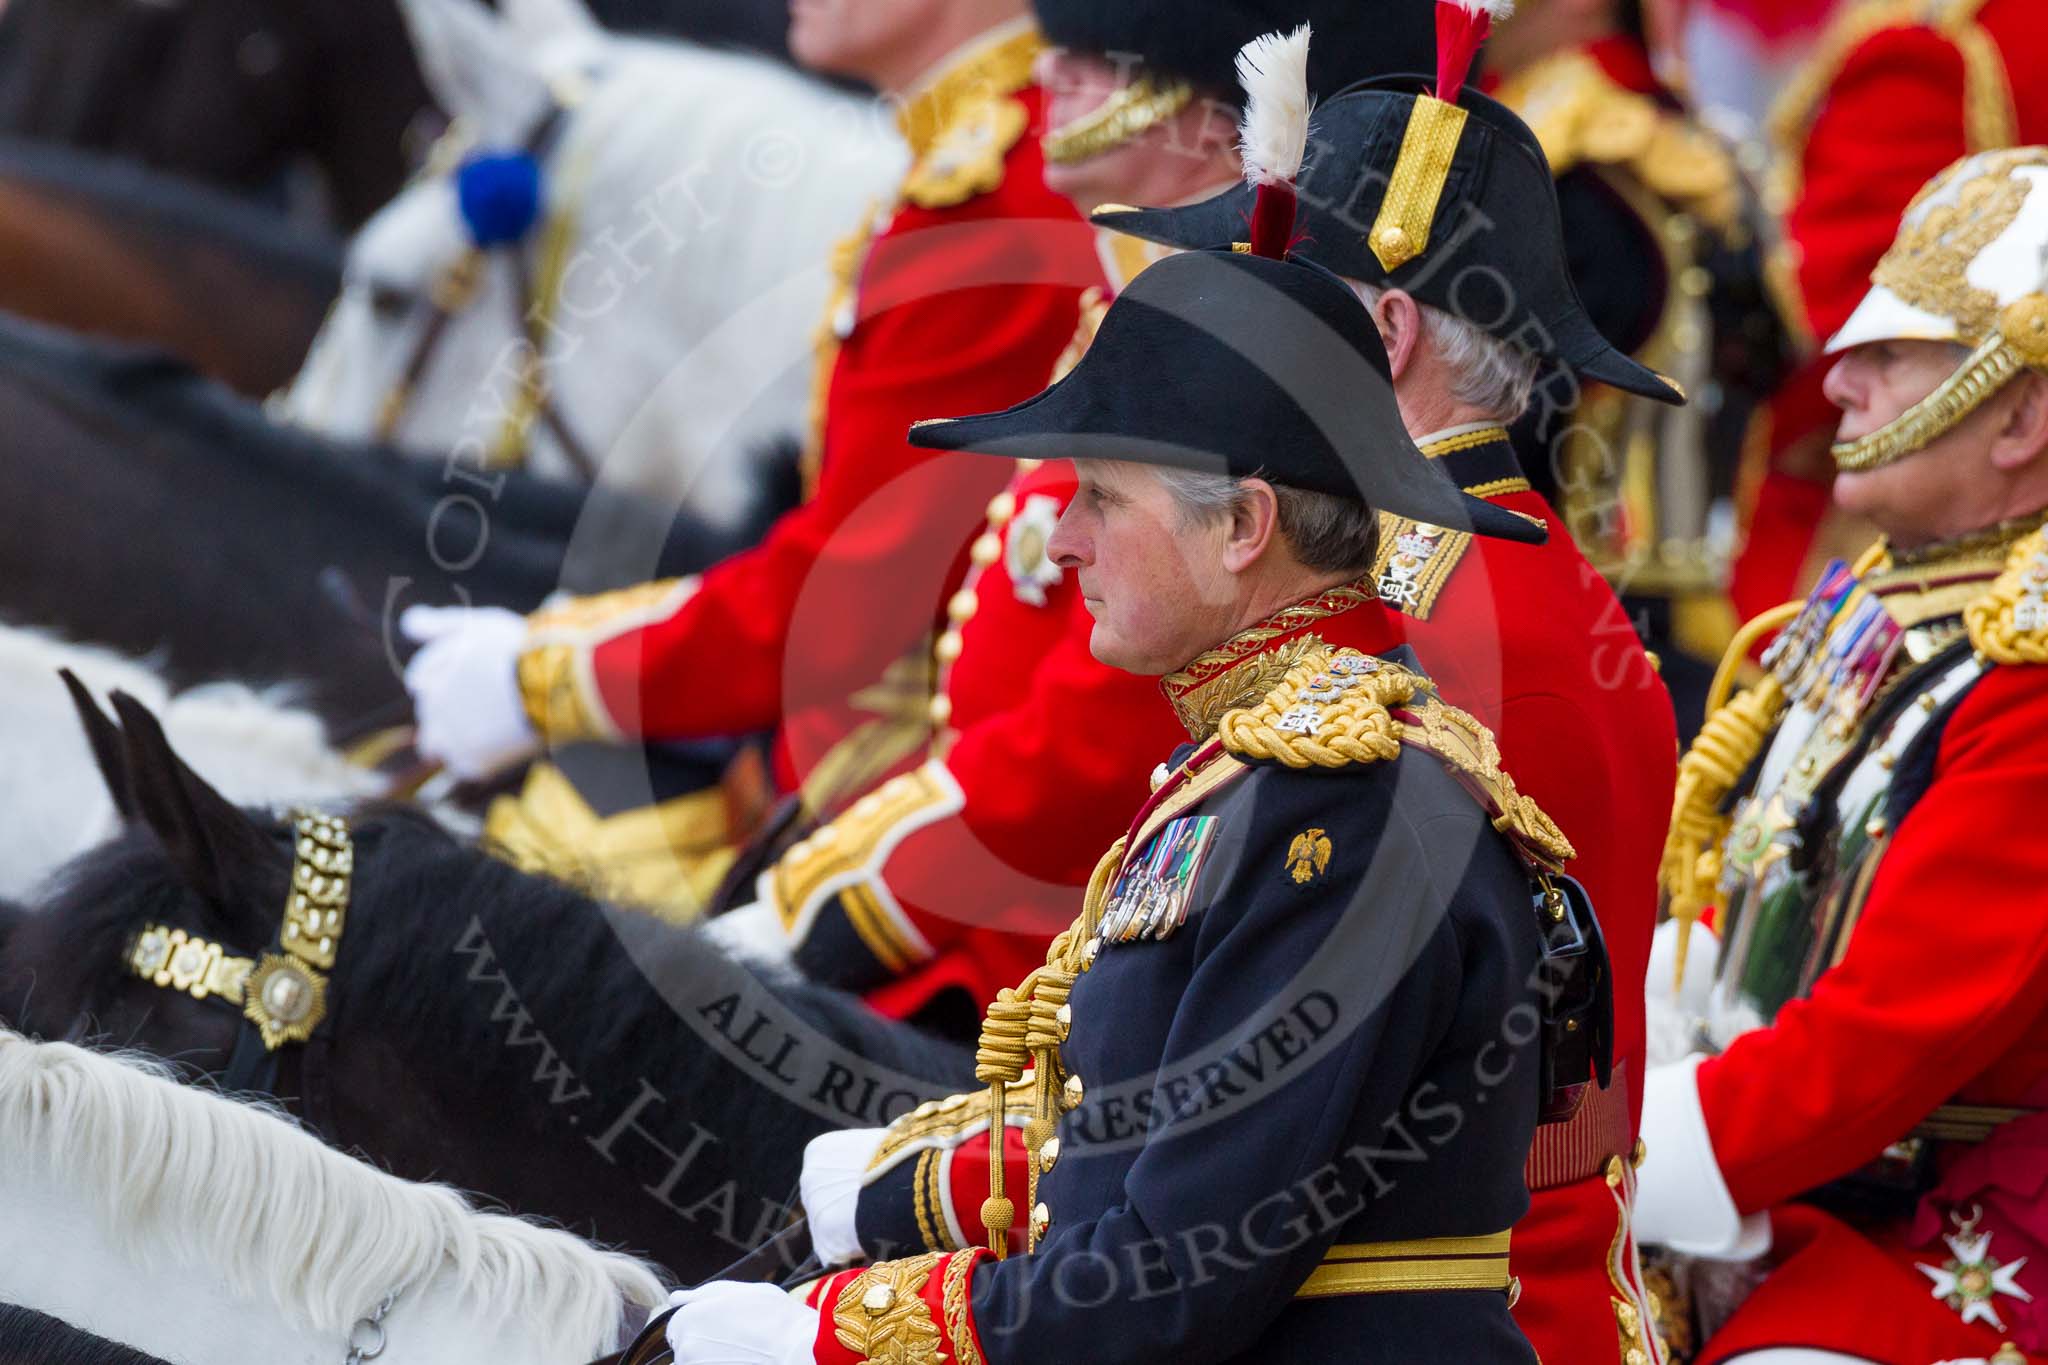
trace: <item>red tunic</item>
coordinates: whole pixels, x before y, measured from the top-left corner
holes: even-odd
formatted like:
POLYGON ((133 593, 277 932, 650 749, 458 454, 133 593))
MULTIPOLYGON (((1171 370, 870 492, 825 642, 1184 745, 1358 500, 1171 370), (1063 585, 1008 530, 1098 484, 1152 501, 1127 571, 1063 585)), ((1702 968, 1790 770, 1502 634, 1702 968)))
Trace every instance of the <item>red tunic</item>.
POLYGON ((1677 739, 1671 702, 1618 599, 1566 533, 1556 512, 1520 478, 1503 432, 1491 427, 1421 441, 1423 451, 1448 462, 1462 487, 1489 492, 1489 501, 1544 520, 1554 533, 1541 548, 1459 536, 1443 537, 1421 566, 1399 565, 1408 524, 1397 523, 1380 565, 1383 594, 1408 601, 1399 628, 1446 700, 1474 713, 1496 733, 1505 768, 1574 843, 1578 856, 1568 869, 1588 890, 1603 928, 1615 978, 1616 1062, 1614 1088, 1592 1097, 1572 1125, 1540 1130, 1528 1174, 1533 1196, 1530 1214, 1516 1227, 1512 1266, 1523 1283, 1515 1318, 1545 1360, 1591 1361, 1590 1344, 1618 1341, 1615 1303, 1633 1297, 1609 1276, 1609 1255, 1622 1214, 1603 1176, 1610 1160, 1631 1153, 1639 1117, 1645 1040, 1642 988, 1657 911, 1656 868, 1676 782, 1677 739))
POLYGON ((933 588, 952 580, 981 508, 1011 473, 998 461, 936 459, 906 444, 905 433, 917 419, 1004 407, 1036 392, 1073 333, 1080 294, 1100 279, 1091 232, 1066 201, 1046 189, 1036 129, 1043 97, 1025 84, 1037 38, 1027 33, 994 41, 942 75, 905 115, 917 160, 898 202, 873 237, 848 242, 838 263, 848 284, 826 321, 814 496, 779 520, 759 545, 716 566, 657 619, 626 617, 613 628, 583 619, 569 642, 575 654, 553 672, 576 692, 575 705, 544 708, 552 715, 575 712, 598 736, 670 739, 781 729, 778 768, 786 784, 808 772, 858 719, 849 699, 927 637, 944 603, 933 588))
MULTIPOLYGON (((2048 845, 2037 834, 2039 801, 2048 787, 2048 671, 1997 665, 1967 694, 1942 733, 1928 789, 1897 824, 1845 953, 1805 998, 1785 1005, 1770 1027, 1745 1034, 1698 1069, 1699 1092, 1714 1155, 1739 1211, 1760 1212, 1861 1167, 1945 1102, 2040 1111, 2048 1102, 2048 1030, 2041 1027, 2048 990, 2048 845)), ((2000 1295, 1992 1303, 2008 1330, 1971 1325, 1929 1295, 1930 1281, 1911 1267, 1949 1256, 1933 1236, 1955 1231, 1926 1210, 1916 1224, 1870 1225, 1874 1248, 1806 1210, 1778 1211, 1776 1256, 1803 1267, 1781 1283, 1778 1270, 1714 1348, 1716 1358, 1739 1343, 1786 1331, 1802 1284, 1819 1275, 1840 1281, 1847 1267, 1865 1263, 1885 1269, 1867 1288, 1888 1340, 1872 1359, 1916 1365, 1950 1356, 1989 1355, 2005 1340, 2048 1353, 2048 1224, 2039 1202, 2048 1171, 2048 1123, 2037 1114, 1966 1150, 1944 1149, 1937 1205, 1983 1205, 1993 1254, 2004 1262, 2030 1256, 2017 1281, 2036 1302, 2000 1295)), ((1829 1308, 1823 1337, 1807 1319, 1788 1340, 1832 1348, 1858 1315, 1829 1308)))

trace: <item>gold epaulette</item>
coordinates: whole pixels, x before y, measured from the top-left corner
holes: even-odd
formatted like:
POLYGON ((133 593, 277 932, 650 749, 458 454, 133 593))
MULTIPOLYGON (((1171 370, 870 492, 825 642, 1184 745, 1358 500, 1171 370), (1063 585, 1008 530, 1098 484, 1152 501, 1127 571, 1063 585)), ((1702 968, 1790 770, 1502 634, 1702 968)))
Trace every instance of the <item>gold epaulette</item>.
POLYGON ((2006 66, 1993 38, 1975 19, 1986 0, 1860 0, 1845 7, 1831 22, 1814 49, 1814 54, 1795 76, 1771 110, 1765 127, 1774 157, 1770 203, 1779 213, 1789 208, 1801 189, 1806 143, 1823 102, 1855 51, 1882 32, 1895 29, 1927 28, 1949 39, 1962 55, 1965 72, 1963 120, 1967 150, 1974 152, 2012 146, 2018 141, 2017 116, 2006 66))
POLYGON ((1497 742, 1485 725, 1472 715, 1443 701, 1432 692, 1423 692, 1402 711, 1401 743, 1429 752, 1464 777, 1481 795, 1496 829, 1508 837, 1529 859, 1557 871, 1576 856, 1576 850, 1558 825, 1531 798, 1519 792, 1513 779, 1503 768, 1497 742))
POLYGON ((1030 84, 1033 63, 1045 44, 1035 29, 1020 25, 1013 33, 989 41, 938 76, 899 113, 899 124, 915 160, 902 186, 902 198, 924 209, 951 208, 1002 186, 1008 155, 1028 130, 1030 115, 1014 95, 1030 84))
POLYGON ((1592 56, 1582 50, 1570 50, 1541 61, 1502 84, 1498 98, 1522 117, 1536 134, 1554 175, 1561 176, 1581 163, 1625 169, 1644 186, 1720 231, 1737 223, 1743 210, 1740 180, 1732 153, 1720 140, 1683 113, 1615 82, 1592 56))
POLYGON ((1966 608, 1964 614, 1969 636, 1976 650, 1993 663, 2007 665, 2048 663, 2048 533, 2038 530, 2018 541, 2009 552, 2005 569, 1985 593, 1966 608))
POLYGON ((1406 669, 1350 649, 1332 650, 1325 646, 1309 649, 1261 702, 1225 713, 1217 730, 1228 753, 1246 760, 1275 762, 1293 768, 1334 768, 1387 761, 1399 755, 1401 727, 1389 707, 1406 703, 1427 687, 1426 680, 1406 669))
POLYGON ((1395 759, 1404 744, 1428 752, 1471 784, 1486 804, 1495 826, 1538 861, 1557 868, 1575 856, 1575 849, 1552 819, 1519 790, 1503 768, 1496 739, 1478 719, 1436 697, 1427 679, 1395 664, 1348 649, 1332 651, 1325 647, 1310 651, 1258 705, 1226 713, 1218 728, 1226 751, 1245 760, 1274 762, 1293 768, 1338 768, 1395 759))

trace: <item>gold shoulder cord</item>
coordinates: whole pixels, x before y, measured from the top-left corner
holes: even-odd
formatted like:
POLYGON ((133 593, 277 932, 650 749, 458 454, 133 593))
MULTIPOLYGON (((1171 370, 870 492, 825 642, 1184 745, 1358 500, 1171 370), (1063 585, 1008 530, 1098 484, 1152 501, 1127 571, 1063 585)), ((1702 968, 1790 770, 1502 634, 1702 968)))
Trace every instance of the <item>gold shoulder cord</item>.
POLYGON ((1084 1092, 1078 1077, 1064 1077, 1059 1048, 1068 1036, 1072 1015, 1067 1001, 1076 977, 1093 963, 1086 947, 1100 922, 1109 890, 1123 859, 1126 841, 1120 837, 1102 857, 1090 879, 1081 916, 1052 942, 1044 966, 1035 970, 1015 989, 1005 988, 988 1008, 976 1055, 976 1078, 989 1088, 990 1193, 980 1211, 990 1250, 999 1260, 1008 1254, 1008 1234, 1015 1224, 1015 1204, 1004 1189, 1005 1121, 1011 1086, 1022 1080, 1027 1065, 1034 1068, 1032 1115, 1023 1136, 1029 1156, 1026 1198, 1033 1204, 1026 1245, 1033 1250, 1051 1222, 1048 1209, 1036 1202, 1037 1176, 1057 1159, 1056 1116, 1079 1106, 1084 1092))

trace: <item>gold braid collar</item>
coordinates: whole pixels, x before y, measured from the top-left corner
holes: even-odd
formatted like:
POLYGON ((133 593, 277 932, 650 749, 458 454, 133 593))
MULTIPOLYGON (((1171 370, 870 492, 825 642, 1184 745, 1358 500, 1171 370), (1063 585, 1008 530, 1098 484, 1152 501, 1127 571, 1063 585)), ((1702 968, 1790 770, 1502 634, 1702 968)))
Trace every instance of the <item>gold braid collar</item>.
POLYGON ((1268 693, 1308 652, 1324 643, 1312 634, 1274 646, 1276 642, 1315 623, 1379 600, 1368 579, 1330 589, 1281 611, 1200 656, 1179 672, 1161 678, 1161 689, 1192 738, 1199 742, 1212 736, 1226 711, 1251 705, 1268 693))
POLYGON ((1503 767, 1496 739, 1478 719, 1436 697, 1427 679, 1393 663, 1350 649, 1334 651, 1320 646, 1309 651, 1258 705, 1226 713, 1218 727, 1225 751, 1244 760, 1273 762, 1292 768, 1333 768, 1384 762, 1396 758, 1404 744, 1431 753, 1480 797, 1495 825, 1530 863, 1555 872, 1576 855, 1575 849, 1551 818, 1519 790, 1503 767))
POLYGON ((1025 107, 1011 97, 1031 84, 1032 66, 1044 43, 1035 29, 1025 25, 996 31, 969 53, 945 69, 900 111, 898 123, 915 159, 902 187, 902 199, 925 209, 950 209, 1002 185, 1008 153, 1027 131, 1030 119, 1025 107))

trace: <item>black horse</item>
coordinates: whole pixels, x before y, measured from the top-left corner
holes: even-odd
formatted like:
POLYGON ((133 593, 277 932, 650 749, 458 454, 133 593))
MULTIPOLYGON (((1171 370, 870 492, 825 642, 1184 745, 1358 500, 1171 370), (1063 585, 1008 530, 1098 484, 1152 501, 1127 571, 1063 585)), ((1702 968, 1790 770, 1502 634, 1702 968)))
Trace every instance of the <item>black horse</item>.
POLYGON ((280 213, 205 186, 103 155, 34 141, 0 138, 0 310, 96 335, 159 346, 245 394, 259 397, 285 385, 296 372, 340 286, 342 243, 331 234, 297 225, 280 213))
POLYGON ((79 1330, 56 1319, 23 1307, 0 1304, 0 1365, 167 1365, 160 1359, 79 1330))
MULTIPOLYGON (((370 808, 354 816, 354 882, 324 1023, 310 1046, 279 1051, 273 1093, 323 1138, 407 1177, 443 1180, 657 1259, 685 1284, 714 1273, 785 1224, 805 1141, 835 1126, 879 1126, 929 1097, 974 1087, 969 1050, 875 1015, 859 999, 795 981, 765 980, 725 957, 710 940, 490 860, 410 809, 370 808)), ((129 951, 146 924, 181 929, 249 957, 275 944, 293 856, 290 826, 234 808, 180 762, 146 708, 117 696, 118 726, 74 686, 99 761, 130 828, 68 870, 49 904, 0 928, 0 1017, 29 1035, 137 1047, 219 1079, 247 1026, 235 1008, 162 990, 126 970, 129 951)))
POLYGON ((410 718, 390 637, 397 610, 412 602, 468 602, 530 611, 554 590, 593 591, 698 569, 750 543, 790 491, 770 490, 750 523, 725 531, 651 509, 630 495, 341 444, 269 421, 260 410, 157 353, 96 342, 0 317, 0 617, 55 629, 72 638, 155 658, 174 687, 222 677, 300 683, 305 700, 342 740, 410 718))

